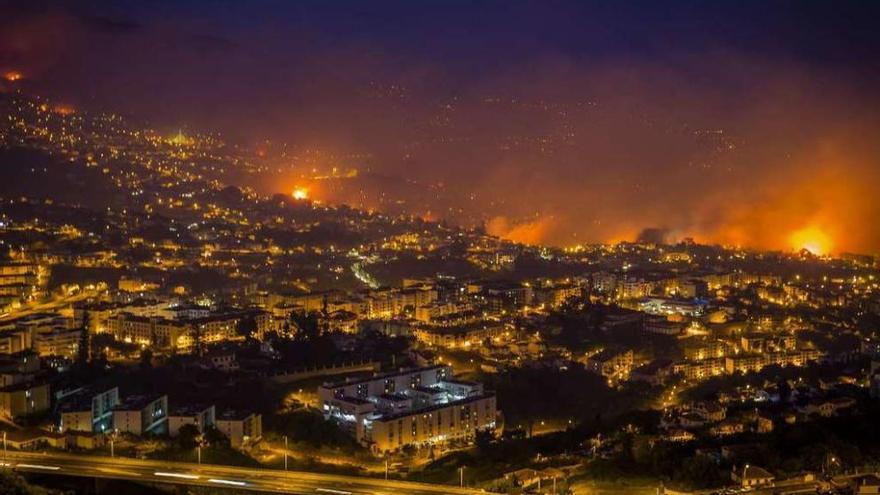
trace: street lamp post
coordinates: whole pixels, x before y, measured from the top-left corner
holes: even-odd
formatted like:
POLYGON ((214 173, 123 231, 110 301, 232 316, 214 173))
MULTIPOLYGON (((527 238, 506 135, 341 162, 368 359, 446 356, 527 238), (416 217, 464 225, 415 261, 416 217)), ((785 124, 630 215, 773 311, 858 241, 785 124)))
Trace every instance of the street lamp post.
POLYGON ((115 440, 118 434, 118 429, 115 429, 111 432, 110 437, 110 442, 111 458, 115 457, 115 440))
POLYGON ((463 466, 459 468, 460 474, 460 486, 463 487, 464 485, 464 466, 463 466))
POLYGON ((4 464, 7 458, 7 433, 5 430, 3 433, 3 449, 4 455, 3 453, 4 462, 4 464))
POLYGON ((288 469, 288 438, 286 434, 284 437, 284 470, 287 471, 288 469))
POLYGON ((197 462, 200 466, 201 462, 201 451, 202 447, 205 442, 205 439, 204 434, 201 434, 196 437, 197 445, 197 462))

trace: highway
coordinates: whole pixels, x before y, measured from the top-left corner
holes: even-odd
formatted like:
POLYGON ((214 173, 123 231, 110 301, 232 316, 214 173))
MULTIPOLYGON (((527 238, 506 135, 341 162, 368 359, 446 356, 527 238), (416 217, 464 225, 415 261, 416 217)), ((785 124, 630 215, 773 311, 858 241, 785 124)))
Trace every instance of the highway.
POLYGON ((481 490, 451 486, 328 474, 263 469, 136 459, 117 457, 105 457, 56 453, 36 453, 8 452, 0 463, 4 467, 20 472, 125 480, 146 483, 166 483, 303 495, 470 495, 486 493, 481 490))
POLYGON ((98 291, 83 290, 75 294, 62 296, 58 298, 54 296, 44 301, 13 310, 10 312, 0 314, 0 322, 17 319, 34 314, 39 313, 50 312, 62 309, 73 304, 98 295, 98 291))

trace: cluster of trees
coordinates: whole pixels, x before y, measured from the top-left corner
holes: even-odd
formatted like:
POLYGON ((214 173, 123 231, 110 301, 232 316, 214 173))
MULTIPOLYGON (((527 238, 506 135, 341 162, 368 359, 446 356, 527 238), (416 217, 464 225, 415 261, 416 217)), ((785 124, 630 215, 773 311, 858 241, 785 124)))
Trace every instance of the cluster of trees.
POLYGON ((178 445, 181 449, 188 450, 195 449, 198 445, 221 447, 229 447, 230 443, 228 438, 221 432, 215 428, 211 427, 207 428, 203 434, 195 424, 188 424, 183 426, 179 429, 176 441, 178 445))
MULTIPOLYGON (((781 423, 771 434, 744 434, 734 439, 736 453, 728 459, 696 453, 696 445, 652 441, 651 437, 641 434, 628 434, 623 438, 613 456, 592 460, 586 463, 587 475, 599 479, 616 479, 638 477, 656 478, 685 489, 711 488, 729 484, 731 468, 749 463, 761 466, 783 479, 807 471, 831 474, 860 467, 877 467, 880 463, 880 424, 876 421, 880 408, 877 404, 868 404, 862 412, 855 415, 830 418, 819 418, 790 425, 781 423)), ((709 441, 699 444, 707 453, 722 444, 709 441)))
POLYGON ((491 374, 480 377, 488 389, 495 390, 499 404, 503 405, 503 409, 507 428, 523 425, 529 430, 538 421, 551 419, 566 421, 571 420, 574 424, 600 416, 612 416, 633 409, 644 401, 643 397, 631 390, 620 391, 609 388, 604 378, 580 367, 573 367, 568 370, 517 368, 498 374, 491 374))
POLYGON ((358 337, 353 348, 345 351, 337 347, 334 336, 321 326, 317 312, 307 314, 293 314, 288 325, 296 330, 291 338, 282 337, 276 334, 268 334, 266 338, 281 356, 282 361, 296 367, 304 367, 325 365, 356 360, 374 360, 391 362, 397 356, 403 355, 409 347, 409 340, 401 337, 390 337, 378 332, 369 332, 358 337))
POLYGON ((659 479, 678 487, 690 489, 701 489, 717 487, 729 483, 729 466, 723 465, 708 457, 695 454, 693 447, 663 442, 652 443, 650 436, 642 435, 626 434, 622 440, 619 448, 613 456, 595 458, 585 463, 585 475, 595 479, 613 481, 624 479, 645 478, 659 479))
POLYGON ((294 411, 270 416, 267 420, 266 429, 273 432, 274 436, 278 439, 286 435, 290 442, 302 444, 312 448, 328 447, 341 449, 352 453, 364 450, 351 436, 332 421, 326 421, 319 411, 307 409, 301 409, 294 411))
POLYGON ((203 433, 194 425, 186 425, 180 428, 178 436, 164 449, 153 452, 150 456, 155 458, 187 462, 196 462, 200 456, 203 463, 252 467, 256 467, 260 465, 258 461, 238 449, 231 447, 229 440, 224 434, 215 428, 207 428, 203 433))
POLYGON ((61 495, 62 492, 48 489, 28 483, 22 476, 8 469, 5 469, 0 472, 0 493, 7 495, 61 495))

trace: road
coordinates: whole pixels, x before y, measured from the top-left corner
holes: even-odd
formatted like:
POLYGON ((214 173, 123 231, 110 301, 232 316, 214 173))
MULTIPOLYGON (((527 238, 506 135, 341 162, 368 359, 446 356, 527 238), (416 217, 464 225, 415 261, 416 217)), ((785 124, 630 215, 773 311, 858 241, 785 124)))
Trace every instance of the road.
POLYGON ((56 453, 34 453, 8 452, 0 463, 3 467, 22 472, 125 480, 146 483, 167 483, 222 488, 242 489, 265 492, 304 495, 472 495, 484 493, 480 490, 451 486, 328 474, 185 463, 56 453))
POLYGON ((371 275, 366 271, 365 266, 366 263, 356 262, 351 265, 351 269, 355 277, 360 281, 369 287, 373 289, 377 289, 380 285, 378 281, 371 275))
POLYGON ((51 312, 98 295, 101 292, 95 291, 83 290, 74 294, 62 296, 58 298, 54 296, 41 302, 28 305, 22 308, 19 308, 6 313, 0 314, 0 322, 21 318, 33 314, 47 312, 51 312))

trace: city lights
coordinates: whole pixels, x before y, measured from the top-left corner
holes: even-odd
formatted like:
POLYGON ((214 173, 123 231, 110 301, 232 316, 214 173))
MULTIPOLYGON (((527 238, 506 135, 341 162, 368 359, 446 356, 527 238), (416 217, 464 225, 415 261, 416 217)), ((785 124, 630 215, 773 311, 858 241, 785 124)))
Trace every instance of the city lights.
POLYGON ((4 487, 102 488, 123 494, 148 488, 219 495, 229 490, 320 495, 562 495, 600 492, 681 494, 876 493, 880 479, 880 238, 878 72, 880 2, 636 2, 632 5, 586 0, 543 2, 375 2, 357 10, 343 2, 190 2, 147 8, 132 2, 51 2, 51 9, 0 5, 0 433, 4 487))

